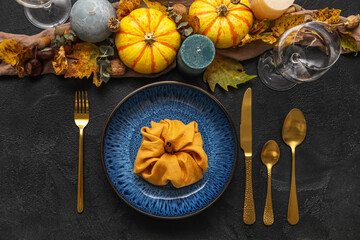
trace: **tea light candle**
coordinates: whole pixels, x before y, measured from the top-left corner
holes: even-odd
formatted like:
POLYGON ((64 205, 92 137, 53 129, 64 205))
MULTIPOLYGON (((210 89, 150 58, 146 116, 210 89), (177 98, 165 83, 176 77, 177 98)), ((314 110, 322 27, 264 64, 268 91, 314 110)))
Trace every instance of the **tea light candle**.
POLYGON ((100 42, 104 40, 112 34, 108 29, 108 20, 113 17, 116 17, 116 12, 114 8, 111 3, 107 0, 78 0, 74 5, 71 10, 70 17, 70 23, 72 28, 80 39, 84 41, 89 42, 95 43, 100 42))
POLYGON ((215 49, 214 45, 211 40, 207 37, 203 35, 196 34, 186 38, 183 42, 178 53, 177 58, 177 66, 179 71, 187 75, 192 75, 190 76, 198 75, 205 71, 206 68, 210 65, 213 60, 215 56, 215 49))
POLYGON ((294 0, 252 0, 251 3, 251 8, 256 18, 257 19, 262 20, 268 18, 270 21, 278 18, 293 4, 294 0))

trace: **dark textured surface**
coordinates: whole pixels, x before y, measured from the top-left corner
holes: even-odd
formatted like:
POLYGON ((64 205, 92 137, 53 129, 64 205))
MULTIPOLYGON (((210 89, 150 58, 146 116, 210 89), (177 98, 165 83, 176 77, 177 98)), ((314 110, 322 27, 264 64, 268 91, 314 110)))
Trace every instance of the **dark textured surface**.
MULTIPOLYGON (((151 82, 163 80, 176 80, 192 84, 209 91, 208 86, 202 82, 201 77, 191 79, 180 76, 176 70, 155 80, 143 79, 113 79, 107 84, 98 89, 88 80, 76 80, 50 75, 34 78, 0 77, 0 239, 215 239, 359 239, 360 231, 360 160, 360 57, 351 55, 341 56, 334 67, 318 81, 298 86, 289 91, 280 93, 267 89, 257 78, 244 85, 226 92, 217 87, 214 96, 219 99, 229 112, 239 131, 241 99, 247 87, 253 87, 253 151, 253 183, 257 222, 251 226, 245 226, 242 220, 244 193, 244 159, 241 154, 234 178, 224 195, 213 205, 201 214, 184 220, 172 221, 159 220, 140 214, 121 201, 108 183, 101 164, 100 149, 101 133, 108 116, 119 101, 132 91, 151 82), (297 148, 296 170, 300 220, 299 225, 291 226, 286 222, 286 214, 290 184, 291 150, 281 141, 281 126, 286 115, 294 106, 303 110, 308 126, 308 133, 304 143, 297 148), (85 211, 81 214, 76 213, 78 130, 73 120, 74 90, 88 89, 91 106, 90 122, 85 131, 84 171, 85 211), (263 145, 269 138, 278 141, 281 152, 280 161, 273 167, 273 200, 275 223, 270 227, 263 226, 262 219, 266 190, 266 169, 260 161, 260 152, 263 145)), ((1 0, 0 17, 0 31, 15 33, 35 34, 40 31, 28 23, 20 6, 14 0, 1 0)), ((352 0, 338 0, 324 1, 316 0, 307 2, 306 8, 323 8, 327 6, 342 9, 345 16, 359 12, 360 2, 352 0)), ((243 63, 248 73, 256 74, 257 58, 243 63)))

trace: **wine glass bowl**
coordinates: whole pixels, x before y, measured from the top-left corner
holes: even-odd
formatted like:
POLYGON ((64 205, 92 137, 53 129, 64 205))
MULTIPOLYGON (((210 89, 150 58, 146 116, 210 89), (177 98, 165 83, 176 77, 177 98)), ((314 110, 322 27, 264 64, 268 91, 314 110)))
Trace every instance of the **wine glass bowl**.
POLYGON ((25 14, 28 20, 35 26, 44 29, 52 28, 62 24, 66 22, 69 17, 71 8, 71 0, 14 0, 24 6, 25 14))
POLYGON ((16 1, 20 4, 24 6, 24 7, 33 8, 41 8, 47 5, 52 4, 50 3, 54 0, 14 0, 16 1))
POLYGON ((340 56, 341 48, 341 43, 340 38, 335 29, 329 25, 323 22, 316 21, 302 24, 294 27, 283 33, 273 50, 262 55, 259 60, 258 67, 259 76, 265 85, 272 89, 280 91, 288 90, 299 83, 308 82, 318 79, 330 69, 340 56))

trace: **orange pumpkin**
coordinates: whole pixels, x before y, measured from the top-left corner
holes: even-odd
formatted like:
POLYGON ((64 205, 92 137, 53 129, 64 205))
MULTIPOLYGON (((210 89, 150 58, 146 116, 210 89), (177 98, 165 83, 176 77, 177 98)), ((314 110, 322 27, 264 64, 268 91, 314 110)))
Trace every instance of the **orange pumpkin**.
POLYGON ((253 24, 253 17, 248 0, 241 0, 242 6, 241 4, 233 5, 230 0, 195 0, 190 7, 189 12, 190 15, 197 16, 200 20, 200 26, 199 33, 209 37, 217 48, 225 48, 237 46, 243 38, 247 35, 253 24))
POLYGON ((122 19, 120 23, 120 29, 116 36, 115 41, 120 57, 124 64, 137 72, 146 74, 155 73, 162 71, 174 61, 177 51, 180 45, 180 35, 177 30, 176 24, 165 15, 159 11, 154 9, 140 8, 133 11, 127 16, 122 19))

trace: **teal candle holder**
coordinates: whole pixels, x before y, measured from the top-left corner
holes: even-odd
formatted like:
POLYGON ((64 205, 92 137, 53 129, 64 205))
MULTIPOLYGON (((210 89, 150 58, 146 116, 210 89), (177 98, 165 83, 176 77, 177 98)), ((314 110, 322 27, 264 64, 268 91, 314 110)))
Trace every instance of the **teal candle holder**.
POLYGON ((183 42, 178 53, 177 58, 177 67, 180 72, 186 75, 195 76, 200 74, 204 72, 206 68, 210 65, 213 60, 215 56, 215 48, 213 42, 207 37, 203 35, 196 34, 186 38, 183 42))

